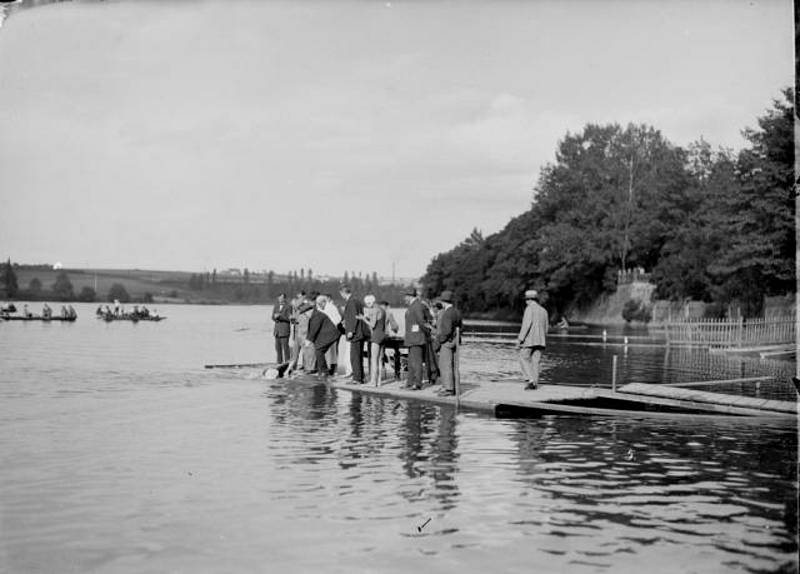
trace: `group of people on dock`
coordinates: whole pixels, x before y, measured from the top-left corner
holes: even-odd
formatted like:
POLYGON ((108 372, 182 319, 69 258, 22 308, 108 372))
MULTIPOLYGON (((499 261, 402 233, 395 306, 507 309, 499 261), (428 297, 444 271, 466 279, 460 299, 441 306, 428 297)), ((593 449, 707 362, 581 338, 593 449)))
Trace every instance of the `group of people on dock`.
POLYGON ((357 384, 379 385, 390 353, 399 353, 399 346, 408 347, 408 389, 422 389, 424 369, 429 385, 442 381, 444 394, 455 394, 455 355, 461 324, 461 316, 453 305, 453 294, 447 290, 434 302, 422 302, 413 288, 406 292, 405 331, 403 335, 387 301, 377 301, 375 295, 369 294, 362 298, 355 296, 349 286, 343 284, 338 292, 344 304, 337 306, 330 294, 300 292, 290 301, 281 293, 273 310, 275 346, 278 363, 289 363, 288 374, 304 371, 324 379, 336 373, 340 364, 344 367, 344 377, 357 384), (363 368, 365 354, 368 360, 368 369, 363 368))
MULTIPOLYGON (((379 385, 388 360, 387 353, 399 353, 400 345, 408 349, 406 389, 413 390, 441 383, 440 395, 451 396, 455 394, 458 375, 458 349, 461 343, 462 315, 455 306, 453 292, 445 291, 431 301, 423 300, 412 287, 405 292, 405 327, 402 335, 387 301, 378 301, 371 293, 362 298, 355 296, 348 285, 341 285, 339 294, 343 303, 337 306, 331 294, 298 292, 290 302, 282 293, 273 309, 275 347, 277 363, 288 364, 287 375, 303 372, 325 379, 337 373, 339 365, 343 365, 345 378, 357 384, 379 385), (368 360, 368 370, 363 369, 365 354, 368 360)), ((525 293, 526 308, 517 340, 518 355, 526 390, 538 389, 541 356, 545 348, 549 319, 547 311, 540 305, 537 291, 528 289, 525 293)))

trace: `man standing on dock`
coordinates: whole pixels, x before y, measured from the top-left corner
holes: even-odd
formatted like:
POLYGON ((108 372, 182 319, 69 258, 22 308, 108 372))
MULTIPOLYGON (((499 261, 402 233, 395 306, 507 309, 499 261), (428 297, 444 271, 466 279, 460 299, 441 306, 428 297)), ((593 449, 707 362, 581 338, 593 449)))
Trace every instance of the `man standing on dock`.
POLYGON ((526 307, 517 343, 521 368, 527 380, 524 390, 535 390, 538 386, 540 359, 546 345, 546 333, 549 326, 549 319, 547 311, 539 304, 539 298, 537 290, 526 290, 525 295, 526 307))
POLYGON ((281 292, 273 309, 272 318, 274 322, 274 333, 277 364, 281 364, 290 360, 290 356, 289 341, 291 329, 291 308, 287 303, 285 294, 281 292))
POLYGON ((439 396, 452 396, 456 395, 455 379, 456 367, 455 363, 456 357, 456 349, 460 343, 461 315, 453 304, 453 295, 451 291, 446 290, 441 293, 439 300, 443 304, 443 309, 438 315, 437 320, 436 339, 434 345, 439 351, 439 359, 438 363, 442 387, 439 396))
POLYGON ((408 347, 408 375, 406 388, 412 390, 420 390, 422 386, 423 359, 424 351, 429 339, 429 325, 431 317, 427 309, 419 299, 415 289, 411 288, 405 294, 406 303, 408 307, 405 314, 405 330, 404 345, 408 347))
POLYGON ((324 310, 329 301, 325 295, 318 295, 316 302, 316 308, 309 319, 307 336, 304 345, 308 347, 313 345, 316 355, 316 365, 318 373, 318 378, 324 380, 328 378, 329 372, 325 356, 327 351, 335 345, 339 340, 341 334, 338 328, 324 310))
POLYGON ((352 379, 355 384, 364 384, 363 358, 365 341, 369 338, 367 326, 363 319, 363 305, 358 297, 353 297, 350 287, 343 284, 340 289, 340 295, 346 302, 343 315, 346 340, 350 343, 350 363, 352 371, 352 379))

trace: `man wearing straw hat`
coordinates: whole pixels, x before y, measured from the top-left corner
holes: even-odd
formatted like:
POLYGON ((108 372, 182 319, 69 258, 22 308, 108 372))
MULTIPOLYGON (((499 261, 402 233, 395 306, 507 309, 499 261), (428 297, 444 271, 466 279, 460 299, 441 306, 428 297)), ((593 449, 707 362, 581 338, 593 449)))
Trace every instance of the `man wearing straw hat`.
POLYGON ((537 290, 526 290, 525 295, 526 307, 517 343, 521 368, 527 380, 524 390, 535 390, 538 386, 540 358, 546 344, 546 334, 549 324, 548 312, 539 304, 539 298, 537 290))

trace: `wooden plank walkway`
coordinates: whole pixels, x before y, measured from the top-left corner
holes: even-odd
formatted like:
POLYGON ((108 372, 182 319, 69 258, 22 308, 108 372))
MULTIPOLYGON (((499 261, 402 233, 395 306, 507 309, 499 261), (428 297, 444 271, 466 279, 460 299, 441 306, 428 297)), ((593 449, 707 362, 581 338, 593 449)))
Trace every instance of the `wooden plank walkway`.
MULTIPOLYGON (((563 385, 541 385, 536 391, 525 391, 523 381, 513 382, 508 381, 488 383, 462 382, 462 393, 458 401, 453 397, 442 397, 437 394, 441 387, 437 385, 417 391, 404 389, 405 381, 384 382, 379 386, 353 384, 335 376, 325 383, 336 389, 369 395, 455 406, 465 409, 499 415, 505 412, 517 411, 530 413, 551 414, 555 413, 608 416, 679 418, 747 419, 780 418, 796 420, 796 412, 780 410, 757 408, 750 405, 734 405, 684 400, 653 396, 638 396, 632 393, 622 393, 590 387, 563 385), (594 399, 625 406, 620 408, 591 405, 594 399), (656 409, 661 407, 685 412, 660 412, 656 409)), ((321 384, 315 377, 301 375, 294 378, 284 379, 290 383, 321 384)), ((763 404, 777 402, 763 400, 763 404)))
POLYGON ((749 377, 729 379, 723 379, 703 381, 682 382, 674 383, 661 383, 660 386, 665 387, 682 387, 705 386, 709 386, 717 384, 744 383, 751 382, 760 382, 774 380, 776 377, 768 376, 760 376, 756 377, 749 377))
POLYGON ((762 411, 766 414, 770 412, 797 414, 797 402, 762 399, 751 397, 723 394, 676 387, 639 383, 630 383, 618 389, 618 393, 660 398, 706 404, 721 405, 758 411, 762 411))

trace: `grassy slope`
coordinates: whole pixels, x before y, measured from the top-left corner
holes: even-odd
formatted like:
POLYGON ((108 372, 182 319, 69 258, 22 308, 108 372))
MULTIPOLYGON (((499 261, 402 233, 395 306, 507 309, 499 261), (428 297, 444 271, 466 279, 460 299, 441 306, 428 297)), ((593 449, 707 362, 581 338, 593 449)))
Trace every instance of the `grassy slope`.
MULTIPOLYGON (((189 272, 166 271, 130 270, 98 270, 65 269, 74 288, 74 292, 78 294, 84 286, 95 288, 95 279, 98 299, 105 299, 113 283, 121 283, 134 299, 141 299, 145 293, 151 293, 154 297, 165 298, 175 289, 178 293, 178 298, 182 300, 189 292, 174 285, 179 282, 185 285, 191 275, 189 272)), ((44 290, 50 290, 56 279, 58 272, 51 269, 39 269, 17 268, 15 270, 20 288, 27 289, 30 282, 33 278, 38 278, 41 282, 44 290)))

